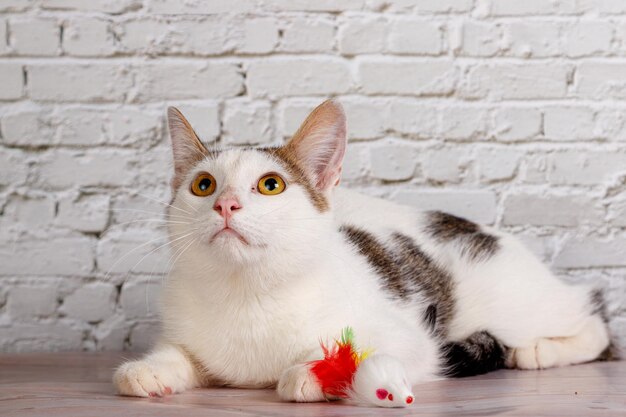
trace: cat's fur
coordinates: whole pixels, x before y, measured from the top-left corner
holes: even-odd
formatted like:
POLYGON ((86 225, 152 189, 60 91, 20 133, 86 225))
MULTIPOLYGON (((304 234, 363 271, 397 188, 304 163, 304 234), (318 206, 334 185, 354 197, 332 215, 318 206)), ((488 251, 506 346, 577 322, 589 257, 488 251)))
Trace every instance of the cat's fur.
POLYGON ((161 341, 143 359, 122 364, 113 378, 120 394, 138 396, 161 395, 213 384, 247 387, 277 387, 280 398, 296 401, 319 401, 325 399, 306 362, 322 357, 319 341, 335 339, 346 325, 353 327, 359 346, 373 348, 378 359, 366 359, 360 367, 369 372, 401 366, 412 386, 447 375, 455 376, 479 373, 506 366, 524 369, 548 368, 594 360, 609 346, 609 335, 598 304, 599 298, 588 287, 568 285, 556 278, 513 236, 440 212, 423 212, 335 187, 339 180, 346 143, 345 117, 339 103, 327 100, 313 112, 284 148, 210 151, 203 146, 184 117, 173 108, 168 112, 175 164, 172 208, 168 212, 175 261, 163 291, 161 341), (285 192, 274 196, 260 195, 255 184, 267 173, 277 173, 288 183, 285 192), (201 198, 190 193, 190 184, 199 172, 209 172, 217 181, 215 194, 201 198), (228 224, 237 231, 213 235, 224 226, 224 213, 215 201, 229 205, 228 224))

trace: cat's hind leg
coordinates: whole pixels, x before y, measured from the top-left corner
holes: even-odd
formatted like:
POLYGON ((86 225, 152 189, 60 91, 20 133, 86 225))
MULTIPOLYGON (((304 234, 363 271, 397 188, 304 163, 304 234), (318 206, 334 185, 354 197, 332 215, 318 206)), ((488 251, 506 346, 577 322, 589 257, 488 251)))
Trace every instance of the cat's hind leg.
POLYGON ((529 346, 513 349, 509 366, 521 369, 543 369, 587 362, 595 360, 608 348, 610 341, 607 325, 598 313, 589 317, 577 334, 567 337, 541 338, 529 346))
POLYGON ((170 344, 161 344, 143 358, 139 360, 125 362, 114 372, 113 381, 119 394, 128 396, 151 397, 158 397, 169 394, 181 392, 200 385, 200 377, 197 369, 180 347, 170 344))

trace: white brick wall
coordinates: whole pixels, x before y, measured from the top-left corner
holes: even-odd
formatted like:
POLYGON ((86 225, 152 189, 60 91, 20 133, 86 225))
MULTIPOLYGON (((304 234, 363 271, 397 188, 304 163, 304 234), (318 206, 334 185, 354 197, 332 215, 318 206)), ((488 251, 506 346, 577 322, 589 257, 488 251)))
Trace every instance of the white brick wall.
POLYGON ((564 279, 607 287, 611 325, 626 348, 626 102, 626 0, 315 0, 203 0, 4 0, 0 2, 0 350, 77 349, 142 349, 148 345, 157 327, 155 294, 172 254, 163 249, 163 232, 158 223, 169 192, 170 159, 164 116, 167 105, 179 105, 205 140, 223 145, 278 144, 292 133, 306 114, 326 96, 340 96, 349 118, 350 144, 344 170, 344 184, 426 209, 441 209, 515 232, 564 279))

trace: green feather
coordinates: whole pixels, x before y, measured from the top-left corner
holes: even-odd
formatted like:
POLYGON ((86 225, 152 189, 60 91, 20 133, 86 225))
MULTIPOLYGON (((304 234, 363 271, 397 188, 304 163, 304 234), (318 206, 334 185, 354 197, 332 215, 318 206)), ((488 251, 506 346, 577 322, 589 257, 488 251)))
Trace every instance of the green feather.
POLYGON ((353 329, 349 326, 348 326, 344 328, 342 332, 341 339, 342 344, 349 344, 347 343, 353 344, 354 334, 353 329))

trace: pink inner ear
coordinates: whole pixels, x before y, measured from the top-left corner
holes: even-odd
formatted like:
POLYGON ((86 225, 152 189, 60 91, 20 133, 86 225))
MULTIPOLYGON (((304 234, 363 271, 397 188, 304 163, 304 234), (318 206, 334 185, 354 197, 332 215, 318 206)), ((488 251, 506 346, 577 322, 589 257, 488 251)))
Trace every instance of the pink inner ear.
POLYGON ((386 399, 388 395, 388 391, 385 389, 384 389, 381 388, 376 390, 376 394, 377 398, 381 400, 386 399))

